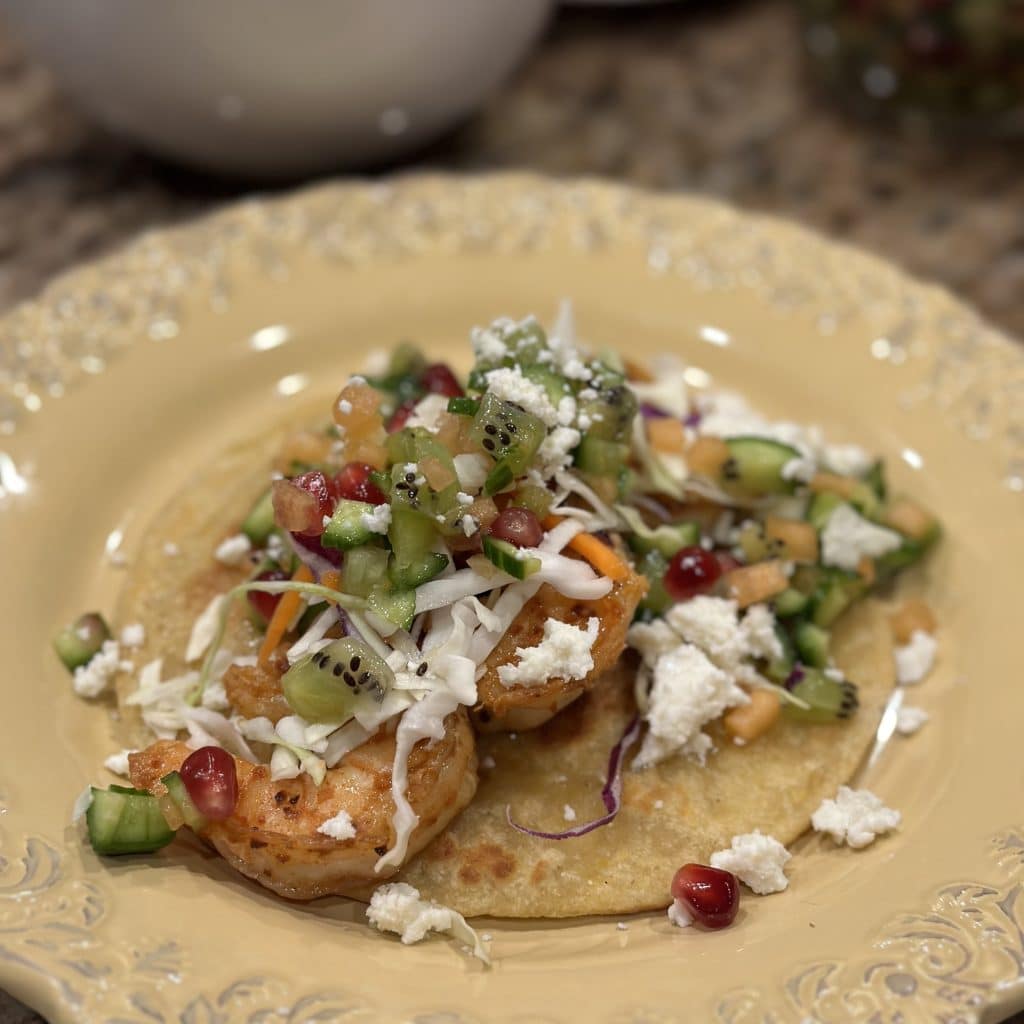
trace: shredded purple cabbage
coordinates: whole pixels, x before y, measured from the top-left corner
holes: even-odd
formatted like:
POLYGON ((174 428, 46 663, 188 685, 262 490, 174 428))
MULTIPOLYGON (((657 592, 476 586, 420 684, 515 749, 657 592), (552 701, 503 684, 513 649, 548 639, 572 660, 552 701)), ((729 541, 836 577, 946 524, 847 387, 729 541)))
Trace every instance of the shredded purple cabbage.
POLYGON ((635 715, 610 753, 605 783, 600 794, 607 813, 598 818, 562 832, 545 832, 528 828, 518 824, 512 819, 510 806, 506 806, 506 816, 508 824, 519 832, 538 838, 561 840, 579 837, 610 823, 617 815, 621 807, 622 785, 622 774, 626 756, 639 737, 641 730, 640 717, 635 715))
POLYGON ((645 402, 640 405, 640 412, 644 419, 652 419, 669 418, 670 414, 656 405, 645 402))
POLYGON ((802 664, 796 663, 786 679, 784 685, 787 690, 791 690, 805 678, 805 670, 802 664))
POLYGON ((683 421, 685 426, 694 429, 698 428, 702 420, 702 412, 695 410, 686 416, 683 421))
POLYGON ((672 512, 662 503, 653 498, 648 495, 640 494, 633 494, 630 499, 635 506, 644 509, 660 518, 664 522, 670 522, 673 518, 672 512))

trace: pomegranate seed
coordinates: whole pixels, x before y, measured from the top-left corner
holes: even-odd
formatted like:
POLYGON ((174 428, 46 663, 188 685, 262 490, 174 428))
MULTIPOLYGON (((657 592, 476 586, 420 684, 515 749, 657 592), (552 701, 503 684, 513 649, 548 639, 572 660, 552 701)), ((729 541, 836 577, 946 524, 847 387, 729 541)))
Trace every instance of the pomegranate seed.
MULTIPOLYGON (((282 595, 256 591, 250 591, 247 595, 248 601, 256 613, 266 622, 270 621, 282 595)), ((256 577, 257 581, 271 582, 288 580, 291 576, 287 573, 280 569, 264 571, 256 577)))
POLYGON ((313 501, 300 502, 297 498, 295 502, 296 515, 287 522, 280 521, 277 517, 278 503, 277 499, 278 489, 276 485, 274 496, 275 520, 281 526, 289 531, 311 536, 320 536, 324 530, 323 519, 334 514, 335 498, 332 492, 332 488, 322 471, 311 471, 286 481, 294 488, 311 496, 313 501))
POLYGON ((682 902, 689 913, 697 922, 709 928, 716 929, 727 927, 735 918, 739 905, 739 884, 737 878, 730 872, 703 865, 690 863, 683 866, 676 873, 672 882, 671 891, 673 898, 682 902))
POLYGON ((325 559, 336 567, 340 567, 343 553, 337 549, 323 547, 320 537, 307 534, 298 534, 292 533, 293 538, 307 550, 325 559))
POLYGON ((394 412, 387 423, 386 429, 389 434, 394 433, 403 428, 412 414, 417 403, 416 399, 409 399, 401 404, 394 412))
POLYGON ((695 545, 682 548, 672 558, 664 576, 664 585, 669 594, 677 601, 682 601, 710 590, 722 573, 722 569, 715 555, 695 545))
POLYGON ((491 524, 489 532, 492 537, 510 543, 516 547, 536 547, 543 538, 543 529, 536 515, 528 509, 517 507, 509 507, 500 513, 491 524))
POLYGON ((199 812, 211 820, 224 820, 232 815, 238 800, 238 785, 235 761, 230 754, 218 747, 206 746, 195 751, 185 760, 180 769, 181 778, 189 795, 199 812))
POLYGON ((370 474, 374 471, 373 467, 365 463, 353 462, 347 464, 335 477, 333 481, 333 488, 337 498, 366 502, 376 505, 386 503, 387 497, 379 487, 370 480, 370 474))
POLYGON ((419 383, 427 392, 439 394, 449 397, 463 397, 464 392, 453 372, 446 364, 436 363, 426 367, 421 374, 419 383))

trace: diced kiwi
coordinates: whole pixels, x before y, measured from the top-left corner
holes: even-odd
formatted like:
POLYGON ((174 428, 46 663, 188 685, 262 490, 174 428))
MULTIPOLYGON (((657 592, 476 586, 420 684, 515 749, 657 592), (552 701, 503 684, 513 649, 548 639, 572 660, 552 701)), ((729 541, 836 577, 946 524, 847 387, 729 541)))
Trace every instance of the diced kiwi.
POLYGON ((641 559, 637 567, 638 571, 647 578, 649 586, 646 594, 638 605, 638 617, 645 620, 661 615, 675 603, 664 587, 664 576, 668 566, 668 559, 655 548, 651 548, 641 559))
POLYGON ((812 723, 825 723, 847 719, 855 713, 859 705, 857 687, 849 681, 833 679, 815 668, 801 668, 802 677, 789 687, 791 694, 810 706, 806 710, 787 702, 784 707, 785 713, 794 718, 812 723))
POLYGON ((843 497, 833 492, 822 492, 814 495, 809 503, 807 511, 807 519, 819 532, 825 528, 832 514, 844 501, 843 497))
POLYGON ((781 685, 785 684, 790 677, 796 664, 796 656, 793 643, 789 635, 780 625, 775 624, 775 633, 779 643, 781 652, 779 656, 770 660, 764 670, 768 678, 781 685))
POLYGON ((654 528, 648 528, 643 532, 631 532, 628 537, 629 546, 639 554, 645 554, 650 551, 656 551, 665 558, 669 559, 684 547, 694 546, 700 542, 700 525, 694 522, 680 522, 682 523, 660 525, 654 528))
POLYGON ((613 441, 603 440, 591 433, 587 433, 575 451, 574 463, 582 472, 600 476, 617 477, 629 454, 629 448, 624 444, 613 441))
POLYGON ((791 446, 768 438, 751 436, 729 438, 726 442, 730 454, 721 471, 724 487, 751 496, 775 495, 792 493, 795 488, 795 481, 786 479, 782 471, 786 464, 800 457, 799 452, 791 446))
POLYGON ((568 381, 562 376, 543 364, 525 365, 521 371, 526 378, 539 385, 544 389, 552 405, 557 409, 561 399, 572 393, 568 381))
POLYGON ((865 593, 868 587, 863 578, 857 574, 829 568, 821 571, 817 586, 811 597, 809 608, 812 622, 819 627, 828 627, 849 607, 865 593))
POLYGON ((375 387, 381 390, 391 392, 395 395, 396 405, 413 398, 418 397, 422 390, 419 383, 420 376, 426 365, 426 360, 422 353, 412 344, 403 342, 393 350, 386 371, 382 376, 371 378, 369 382, 375 387))
POLYGON ((290 668, 280 679, 286 701, 295 712, 310 722, 344 722, 351 718, 359 707, 379 705, 395 682, 393 672, 379 655, 363 641, 352 636, 334 641, 324 649, 304 658, 290 668))
POLYGON ((634 419, 638 411, 637 399, 622 374, 600 363, 588 388, 597 392, 596 397, 578 400, 579 416, 589 418, 590 424, 587 428, 587 434, 593 438, 608 441, 624 441, 630 436, 634 419))
POLYGON ((364 544, 375 534, 364 522, 364 516, 373 513, 374 506, 365 502, 343 499, 337 503, 330 522, 325 529, 321 539, 322 544, 327 547, 343 550, 348 550, 364 544))
POLYGON ((111 633, 108 625, 98 612, 85 613, 58 633, 53 640, 55 651, 69 672, 87 664, 99 651, 106 640, 110 639, 111 633))
POLYGON ((388 534, 394 553, 393 563, 402 571, 417 565, 430 553, 435 544, 438 531, 438 523, 432 516, 406 504, 392 504, 392 519, 388 534))
POLYGON ((824 668, 828 664, 830 651, 830 635, 828 630, 807 621, 796 624, 793 633, 794 642, 800 660, 804 665, 816 668, 824 668))
POLYGON ((790 587, 774 598, 772 604, 776 616, 783 618, 789 618, 803 613, 809 605, 809 596, 794 588, 790 587))
POLYGON ((414 590, 393 590, 386 584, 381 584, 373 589, 368 598, 368 607, 375 614, 403 629, 408 629, 412 624, 415 614, 415 607, 416 599, 414 590))
POLYGON ((388 566, 388 576, 396 590, 411 590, 435 577, 447 567, 449 560, 447 555, 437 552, 428 552, 419 558, 411 561, 400 561, 397 557, 393 557, 388 566))
POLYGON ((511 403, 504 401, 491 393, 486 393, 482 398, 480 408, 474 419, 470 434, 472 440, 497 462, 505 461, 512 473, 517 476, 523 473, 531 463, 547 432, 545 425, 539 418, 511 403))

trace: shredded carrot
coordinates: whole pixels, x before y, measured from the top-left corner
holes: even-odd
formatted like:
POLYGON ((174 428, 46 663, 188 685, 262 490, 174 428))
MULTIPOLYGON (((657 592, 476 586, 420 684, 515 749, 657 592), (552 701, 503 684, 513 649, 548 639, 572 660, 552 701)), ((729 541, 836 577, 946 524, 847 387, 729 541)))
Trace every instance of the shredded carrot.
POLYGON ((340 590, 341 586, 341 573, 337 570, 331 570, 321 573, 321 584, 326 587, 336 590, 340 590))
MULTIPOLYGON (((611 548, 591 533, 579 533, 566 545, 583 557, 598 573, 616 581, 625 580, 630 574, 629 567, 611 548)), ((542 524, 549 530, 557 526, 562 520, 555 516, 547 516, 542 524)))
MULTIPOLYGON (((259 663, 264 666, 268 665, 275 650, 285 634, 289 624, 300 606, 301 594, 295 591, 290 591, 282 594, 269 623, 258 657, 259 663)), ((313 582, 313 573, 304 563, 295 572, 292 579, 298 582, 313 582)))

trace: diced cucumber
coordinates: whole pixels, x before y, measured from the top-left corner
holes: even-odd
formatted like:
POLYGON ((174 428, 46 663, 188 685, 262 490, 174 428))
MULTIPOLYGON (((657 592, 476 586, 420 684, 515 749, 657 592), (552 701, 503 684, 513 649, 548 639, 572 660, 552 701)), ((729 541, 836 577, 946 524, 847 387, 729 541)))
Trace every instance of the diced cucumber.
POLYGON ((53 642, 56 653, 69 671, 85 665, 97 654, 106 640, 110 639, 111 633, 108 625, 98 612, 84 614, 57 634, 53 642))
POLYGON ((411 343, 402 343, 393 350, 385 375, 371 379, 370 383, 378 389, 395 393, 398 405, 409 399, 419 397, 422 390, 419 382, 421 373, 426 366, 425 356, 411 343))
POLYGON ((368 597, 368 607, 372 612, 404 629, 408 629, 412 624, 415 614, 416 597, 414 590, 392 591, 383 585, 374 589, 368 597))
POLYGON ((504 458, 495 465, 486 478, 483 489, 485 495, 490 496, 499 492, 510 485, 515 480, 515 473, 508 458, 504 458))
POLYGON ((376 586, 384 582, 387 574, 389 554, 383 548, 368 544, 348 552, 345 558, 343 574, 345 592, 361 597, 367 597, 376 586))
POLYGON ((774 612, 778 617, 787 618, 799 615, 805 611, 809 603, 809 596, 794 588, 790 587, 775 597, 772 601, 774 612))
POLYGON ((799 452, 791 446, 764 437, 743 436, 731 438, 726 441, 730 456, 722 468, 722 476, 726 485, 751 496, 784 494, 792 493, 795 488, 795 481, 785 479, 782 473, 783 467, 791 461, 799 458, 799 452))
POLYGON ((820 669, 826 667, 829 661, 830 647, 830 635, 827 630, 810 622, 801 622, 796 625, 793 635, 794 642, 800 660, 804 665, 820 669))
POLYGON ((617 477, 629 454, 628 446, 617 442, 604 440, 588 432, 575 450, 574 464, 583 472, 601 476, 617 477))
POLYGON ((807 511, 807 520, 819 531, 823 530, 832 514, 845 500, 839 495, 832 492, 822 492, 814 495, 809 503, 807 511))
POLYGON ((936 523, 927 535, 920 539, 905 537, 903 544, 898 548, 878 558, 875 563, 877 572, 884 578, 890 577, 899 571, 912 565, 919 561, 936 542, 941 534, 941 527, 936 523))
POLYGON ((160 809, 158 799, 146 791, 112 786, 108 791, 92 787, 92 801, 86 813, 87 829, 90 843, 97 854, 116 855, 154 852, 166 845, 174 838, 174 831, 170 829, 160 809))
POLYGON ((510 575, 518 579, 526 579, 541 568, 540 560, 532 556, 520 557, 521 550, 508 542, 500 540, 488 535, 484 535, 482 545, 485 556, 496 566, 510 575))
POLYGON ((857 574, 835 569, 822 570, 818 584, 810 603, 811 621, 817 626, 828 627, 849 607, 867 591, 867 583, 857 574))
POLYGON ((428 552, 419 558, 411 561, 400 561, 396 558, 392 558, 388 566, 388 577, 397 590, 410 590, 434 578, 447 567, 449 560, 447 555, 436 552, 428 552))
POLYGON ((649 584, 648 591, 638 605, 638 617, 648 619, 661 615, 675 603, 664 587, 664 577, 668 564, 667 558, 654 547, 644 554, 637 567, 638 571, 647 578, 649 584))
MULTIPOLYGON (((662 524, 656 527, 649 527, 636 509, 628 505, 619 504, 615 508, 625 522, 628 529, 627 537, 630 547, 640 555, 655 550, 666 559, 670 558, 683 547, 697 545, 700 541, 701 532, 698 522, 686 521, 670 524, 662 524)), ((664 566, 660 575, 664 574, 664 566)))
POLYGON ((768 678, 781 685, 785 684, 789 678, 796 664, 796 657, 793 643, 789 635, 780 625, 776 624, 775 631, 782 652, 780 656, 772 659, 767 665, 764 670, 768 678))
POLYGON ((433 548, 436 540, 438 523, 433 517, 406 505, 392 504, 392 519, 388 534, 397 561, 402 564, 410 565, 416 563, 433 548))
POLYGON ((811 707, 804 709, 788 702, 784 705, 784 712, 791 717, 811 723, 827 723, 849 718, 855 713, 859 705, 857 688, 852 682, 831 679, 819 670, 812 668, 803 668, 801 679, 791 686, 790 693, 811 707))
POLYGON ((447 407, 447 411, 452 414, 473 417, 478 412, 480 403, 478 399, 462 396, 450 398, 447 407))
POLYGON ((886 500, 888 491, 885 473, 884 460, 878 459, 872 465, 864 476, 864 481, 871 489, 879 501, 883 502, 886 500))
POLYGON ((343 499, 337 503, 334 513, 321 538, 321 543, 327 547, 343 550, 348 550, 359 547, 371 539, 375 532, 363 523, 363 516, 374 513, 374 505, 365 502, 343 499))
POLYGON ((193 830, 198 832, 207 825, 207 818, 201 814, 191 798, 179 773, 174 771, 160 779, 166 787, 170 798, 177 807, 186 825, 193 830))
POLYGON ((274 513, 272 498, 272 491, 269 487, 254 503, 241 526, 241 531, 250 541, 254 547, 261 547, 265 545, 270 535, 275 529, 274 513))

